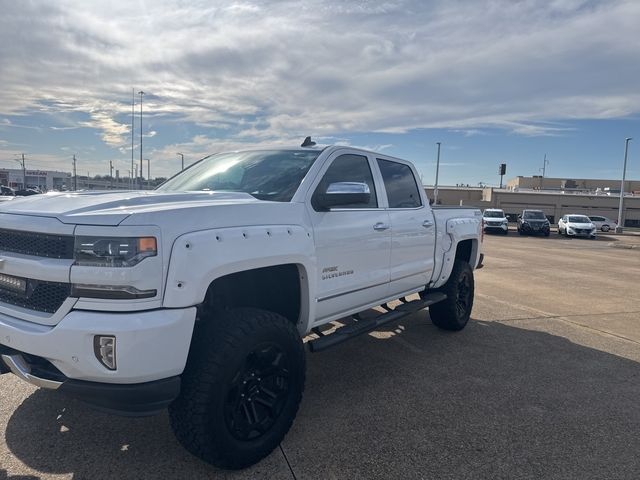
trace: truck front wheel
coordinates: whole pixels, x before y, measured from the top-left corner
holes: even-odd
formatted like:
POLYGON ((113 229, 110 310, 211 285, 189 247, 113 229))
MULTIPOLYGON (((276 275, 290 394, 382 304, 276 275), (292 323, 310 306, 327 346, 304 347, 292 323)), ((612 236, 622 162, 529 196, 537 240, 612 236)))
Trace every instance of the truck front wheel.
POLYGON ((474 282, 473 271, 468 262, 458 259, 456 259, 451 274, 446 284, 437 290, 447 294, 446 299, 429 307, 429 312, 432 322, 438 327, 445 330, 456 331, 462 330, 468 322, 473 307, 474 291, 474 282))
POLYGON ((294 325, 281 315, 253 308, 240 308, 225 312, 216 318, 206 319, 194 334, 188 362, 182 377, 181 394, 169 408, 171 424, 177 438, 188 451, 207 462, 220 468, 239 469, 255 464, 277 447, 291 427, 301 400, 305 378, 305 353, 302 341, 294 325))

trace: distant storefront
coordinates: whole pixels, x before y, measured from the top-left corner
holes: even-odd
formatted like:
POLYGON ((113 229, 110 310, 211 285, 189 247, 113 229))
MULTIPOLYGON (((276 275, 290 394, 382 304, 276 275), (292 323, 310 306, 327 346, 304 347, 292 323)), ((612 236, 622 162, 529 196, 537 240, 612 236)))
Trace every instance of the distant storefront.
POLYGON ((27 170, 24 172, 20 169, 2 169, 0 172, 0 184, 6 186, 16 189, 31 188, 37 188, 43 191, 62 190, 67 190, 70 186, 70 174, 65 172, 44 170, 27 170), (26 174, 26 183, 25 181, 25 172, 26 174))

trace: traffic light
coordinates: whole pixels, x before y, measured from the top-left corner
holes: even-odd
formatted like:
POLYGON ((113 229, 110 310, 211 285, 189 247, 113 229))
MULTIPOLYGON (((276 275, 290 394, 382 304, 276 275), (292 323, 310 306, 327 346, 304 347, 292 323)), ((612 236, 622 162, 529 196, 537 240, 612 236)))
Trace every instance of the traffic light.
POLYGON ((499 165, 499 175, 501 175, 501 176, 506 174, 506 164, 503 163, 499 165))

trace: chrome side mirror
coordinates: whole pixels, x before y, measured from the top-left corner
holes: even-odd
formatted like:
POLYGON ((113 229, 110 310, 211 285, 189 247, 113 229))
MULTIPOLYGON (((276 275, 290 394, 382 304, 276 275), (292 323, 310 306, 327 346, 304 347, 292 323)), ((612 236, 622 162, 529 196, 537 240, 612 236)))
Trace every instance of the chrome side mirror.
POLYGON ((327 210, 334 207, 346 207, 354 205, 365 205, 369 204, 371 195, 369 187, 365 182, 337 182, 329 184, 325 192, 318 194, 315 203, 315 208, 322 210, 327 210))

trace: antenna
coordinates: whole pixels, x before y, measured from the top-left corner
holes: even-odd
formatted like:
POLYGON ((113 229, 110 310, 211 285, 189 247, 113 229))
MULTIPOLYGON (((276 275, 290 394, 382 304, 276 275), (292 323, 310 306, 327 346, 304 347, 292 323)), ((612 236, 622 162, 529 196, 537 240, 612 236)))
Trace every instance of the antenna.
POLYGON ((316 145, 316 142, 314 142, 311 140, 311 136, 307 136, 301 145, 301 147, 311 147, 316 145))

